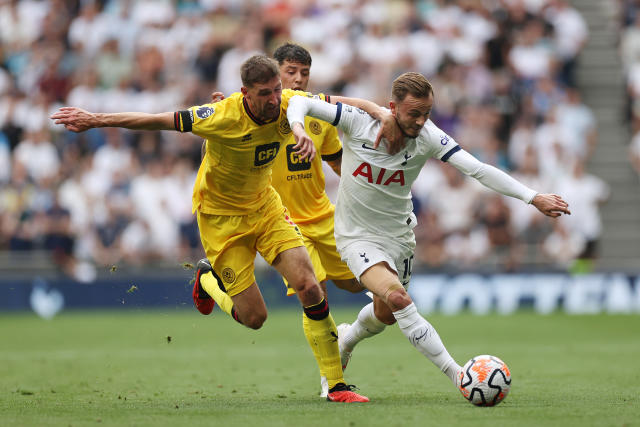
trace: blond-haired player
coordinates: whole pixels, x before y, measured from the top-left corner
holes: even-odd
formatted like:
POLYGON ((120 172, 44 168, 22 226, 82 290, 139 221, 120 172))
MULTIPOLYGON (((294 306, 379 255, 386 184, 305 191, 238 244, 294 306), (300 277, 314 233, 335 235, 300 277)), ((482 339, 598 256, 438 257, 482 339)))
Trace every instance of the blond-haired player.
POLYGON ((448 163, 493 190, 531 204, 546 215, 553 217, 570 213, 566 202, 558 195, 537 193, 498 169, 481 162, 463 149, 429 119, 434 100, 433 89, 427 79, 419 73, 404 73, 393 82, 390 112, 382 110, 381 115, 392 116, 405 137, 403 149, 394 155, 378 147, 380 123, 363 111, 345 104, 332 105, 318 100, 295 96, 291 99, 287 114, 297 143, 308 140, 303 124, 307 115, 333 123, 344 132, 342 172, 335 215, 335 233, 338 250, 361 283, 374 294, 374 301, 362 309, 354 323, 339 328, 339 340, 344 368, 356 343, 385 329, 382 317, 397 323, 400 329, 414 347, 432 362, 456 384, 461 368, 449 354, 434 327, 420 315, 405 288, 409 286, 415 241, 413 230, 417 222, 411 200, 411 187, 428 158, 435 158, 448 163))
MULTIPOLYGON (((257 250, 285 277, 294 289, 303 307, 303 323, 308 342, 319 355, 320 369, 326 373, 329 386, 328 401, 365 402, 369 399, 356 393, 344 381, 338 348, 336 327, 321 289, 316 279, 310 259, 298 230, 290 220, 278 194, 270 184, 271 169, 281 145, 291 133, 286 117, 287 102, 297 92, 288 90, 283 92, 277 63, 263 55, 254 55, 241 66, 242 96, 231 97, 219 103, 192 107, 183 111, 154 114, 140 113, 124 113, 98 114, 71 107, 62 108, 50 117, 72 131, 79 132, 96 127, 120 127, 143 130, 174 130, 193 133, 206 139, 206 154, 199 170, 193 192, 193 208, 197 215, 202 243, 209 262, 199 262, 194 292, 194 301, 201 313, 211 313, 214 299, 223 301, 222 308, 239 322, 253 329, 261 328, 268 312, 254 276, 253 264, 257 250)), ((314 143, 303 142, 295 147, 302 159, 315 157, 314 143)))

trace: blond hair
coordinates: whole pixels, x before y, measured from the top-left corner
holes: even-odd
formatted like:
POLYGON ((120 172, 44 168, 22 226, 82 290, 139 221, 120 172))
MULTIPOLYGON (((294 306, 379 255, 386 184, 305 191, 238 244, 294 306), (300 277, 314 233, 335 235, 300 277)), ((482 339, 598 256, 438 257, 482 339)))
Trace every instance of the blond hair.
POLYGON ((408 72, 401 75, 393 81, 392 88, 392 97, 393 101, 398 102, 403 101, 407 94, 409 94, 416 98, 425 98, 434 92, 433 91, 431 84, 424 76, 419 73, 413 72, 408 72))

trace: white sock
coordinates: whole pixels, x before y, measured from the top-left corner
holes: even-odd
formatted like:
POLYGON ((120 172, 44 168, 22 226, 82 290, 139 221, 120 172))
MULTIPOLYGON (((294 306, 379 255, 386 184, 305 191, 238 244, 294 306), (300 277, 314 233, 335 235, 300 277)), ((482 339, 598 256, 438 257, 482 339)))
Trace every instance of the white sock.
POLYGON ((418 313, 414 303, 402 309, 392 313, 396 319, 401 330, 411 343, 417 349, 430 360, 456 384, 456 375, 462 369, 449 354, 443 344, 435 328, 424 318, 418 313))
POLYGON ((364 339, 378 334, 384 330, 386 326, 384 323, 377 319, 374 312, 373 302, 371 302, 360 311, 355 322, 347 329, 342 339, 343 339, 342 343, 347 351, 352 351, 357 344, 364 339))

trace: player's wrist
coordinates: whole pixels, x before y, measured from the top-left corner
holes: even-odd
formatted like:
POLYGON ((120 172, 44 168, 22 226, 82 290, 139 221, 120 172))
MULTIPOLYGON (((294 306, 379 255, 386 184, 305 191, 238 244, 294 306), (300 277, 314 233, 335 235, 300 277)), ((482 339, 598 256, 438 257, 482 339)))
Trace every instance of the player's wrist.
POLYGON ((537 192, 534 192, 532 196, 529 199, 527 203, 535 206, 536 204, 536 198, 541 194, 537 192))
POLYGON ((291 127, 292 131, 297 133, 298 132, 303 131, 304 133, 304 126, 301 122, 297 121, 293 121, 295 122, 292 122, 291 127))

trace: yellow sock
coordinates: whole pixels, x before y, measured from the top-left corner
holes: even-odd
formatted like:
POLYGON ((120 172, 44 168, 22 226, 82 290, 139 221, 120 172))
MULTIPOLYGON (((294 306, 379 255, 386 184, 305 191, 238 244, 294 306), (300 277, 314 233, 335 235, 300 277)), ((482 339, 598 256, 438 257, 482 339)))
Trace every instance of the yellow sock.
POLYGON ((328 306, 323 298, 320 303, 311 307, 305 307, 305 312, 303 315, 303 329, 310 345, 315 348, 314 353, 319 355, 318 361, 320 372, 326 376, 329 388, 333 388, 336 384, 345 382, 343 376, 337 338, 337 331, 334 320, 328 310, 328 306))
POLYGON ((200 275, 200 282, 203 289, 211 296, 221 309, 229 315, 233 317, 232 312, 233 306, 233 302, 231 298, 224 292, 219 288, 218 283, 216 279, 211 272, 206 272, 208 273, 200 275))
POLYGON ((320 376, 326 376, 323 370, 322 359, 318 347, 313 338, 311 330, 310 320, 307 316, 303 314, 303 331, 315 358, 317 362, 320 372, 320 376))

